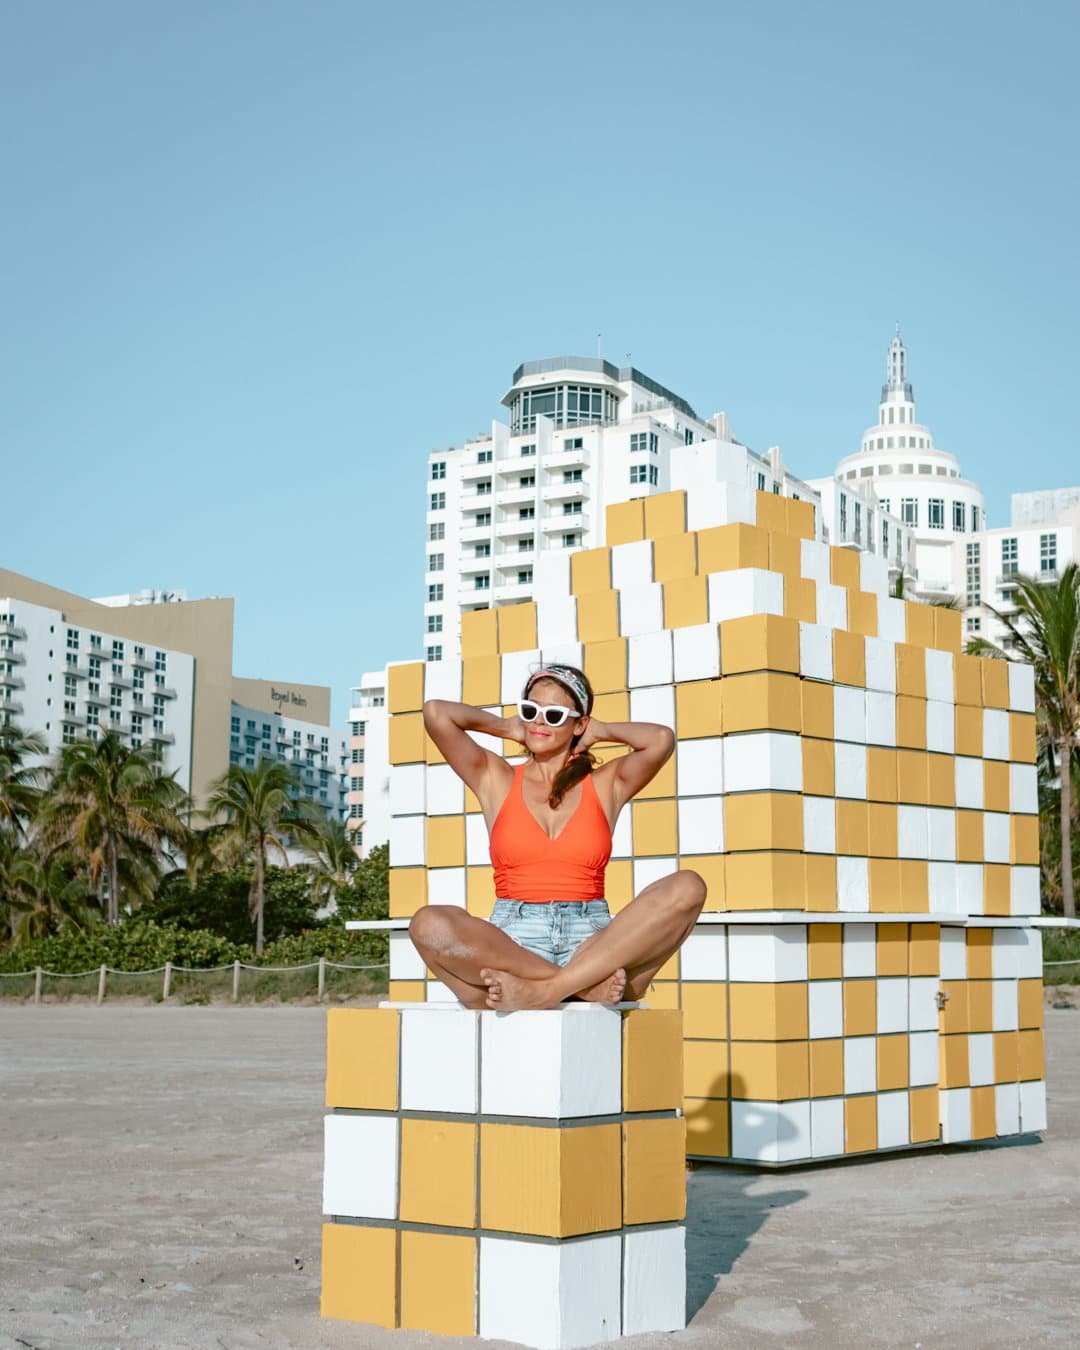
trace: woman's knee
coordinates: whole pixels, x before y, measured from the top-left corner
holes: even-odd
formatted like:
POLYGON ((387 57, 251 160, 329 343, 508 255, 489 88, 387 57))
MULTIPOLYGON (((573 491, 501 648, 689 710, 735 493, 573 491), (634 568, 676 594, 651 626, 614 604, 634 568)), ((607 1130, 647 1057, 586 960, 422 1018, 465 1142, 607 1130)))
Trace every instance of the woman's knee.
POLYGON ((409 934, 414 944, 435 951, 453 937, 458 916, 465 912, 456 907, 448 905, 427 905, 416 911, 409 923, 409 934))
POLYGON ((700 874, 688 869, 678 871, 673 877, 674 891, 673 897, 676 903, 689 914, 696 915, 702 909, 707 893, 706 884, 700 874))

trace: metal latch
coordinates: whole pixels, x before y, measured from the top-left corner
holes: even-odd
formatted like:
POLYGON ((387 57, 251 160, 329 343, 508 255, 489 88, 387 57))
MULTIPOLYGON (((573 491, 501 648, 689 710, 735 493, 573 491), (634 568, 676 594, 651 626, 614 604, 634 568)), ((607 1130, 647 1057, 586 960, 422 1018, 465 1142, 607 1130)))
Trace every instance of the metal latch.
POLYGON ((937 1007, 939 1011, 944 1010, 946 1003, 949 1001, 950 995, 949 991, 939 989, 936 993, 935 997, 937 1007))

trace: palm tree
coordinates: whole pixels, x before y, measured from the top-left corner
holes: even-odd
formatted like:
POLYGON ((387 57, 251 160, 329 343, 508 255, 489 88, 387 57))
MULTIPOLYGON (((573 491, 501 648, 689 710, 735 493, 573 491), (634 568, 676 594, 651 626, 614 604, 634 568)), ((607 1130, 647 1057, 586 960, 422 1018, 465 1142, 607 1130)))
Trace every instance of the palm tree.
POLYGON ((261 758, 252 770, 235 764, 212 786, 204 815, 219 822, 211 827, 210 833, 216 852, 224 858, 253 857, 254 865, 249 900, 251 914, 256 926, 256 955, 262 955, 264 943, 264 916, 267 849, 275 849, 288 866, 286 842, 289 835, 301 833, 310 826, 310 818, 305 805, 295 800, 293 794, 300 791, 301 781, 294 765, 261 758))
POLYGON ((16 840, 24 835, 27 822, 37 808, 40 795, 40 786, 44 775, 41 767, 31 767, 27 761, 47 754, 47 741, 38 733, 25 733, 13 724, 0 726, 0 831, 8 831, 16 840))
MULTIPOLYGON (((1051 775, 1055 758, 1060 779, 1061 855, 1063 911, 1066 917, 1075 917, 1072 841, 1073 790, 1072 785, 1073 756, 1080 742, 1080 565, 1071 562, 1054 583, 1019 574, 1014 577, 1016 614, 992 611, 1006 629, 1016 655, 1034 666, 1039 730, 1051 775)), ((985 654, 1009 655, 985 641, 972 645, 985 654)))
POLYGON ((129 749, 115 733, 107 732, 97 741, 78 741, 62 749, 40 817, 39 830, 44 851, 68 851, 85 867, 90 885, 100 896, 107 887, 107 921, 119 923, 122 891, 143 897, 152 892, 162 864, 172 860, 171 849, 183 847, 188 833, 189 797, 171 775, 161 774, 159 760, 151 752, 129 749))
POLYGON ((311 879, 311 899, 317 904, 330 904, 348 884, 360 863, 351 835, 341 820, 326 818, 308 827, 304 832, 303 848, 313 861, 309 864, 311 879))

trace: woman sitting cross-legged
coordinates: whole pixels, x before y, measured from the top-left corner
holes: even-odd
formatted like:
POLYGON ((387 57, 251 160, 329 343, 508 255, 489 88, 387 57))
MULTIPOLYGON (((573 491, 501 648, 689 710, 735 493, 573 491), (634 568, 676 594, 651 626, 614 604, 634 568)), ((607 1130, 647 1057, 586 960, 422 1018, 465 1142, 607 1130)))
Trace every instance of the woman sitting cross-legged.
POLYGON ((503 718, 463 704, 436 700, 424 704, 425 727, 451 766, 478 798, 488 826, 497 900, 489 923, 456 906, 430 905, 416 912, 410 924, 411 939, 428 966, 467 1007, 506 1010, 553 1008, 570 999, 611 1003, 640 1000, 655 974, 690 934, 705 901, 705 884, 694 871, 680 871, 652 883, 613 918, 604 899, 604 872, 611 853, 612 829, 621 810, 657 773, 673 751, 674 734, 661 724, 603 723, 590 717, 594 695, 582 670, 566 665, 547 665, 528 678, 516 717, 503 718), (517 767, 473 741, 471 731, 522 743, 530 757, 517 767), (627 744, 631 752, 598 766, 588 748, 597 741, 627 744))

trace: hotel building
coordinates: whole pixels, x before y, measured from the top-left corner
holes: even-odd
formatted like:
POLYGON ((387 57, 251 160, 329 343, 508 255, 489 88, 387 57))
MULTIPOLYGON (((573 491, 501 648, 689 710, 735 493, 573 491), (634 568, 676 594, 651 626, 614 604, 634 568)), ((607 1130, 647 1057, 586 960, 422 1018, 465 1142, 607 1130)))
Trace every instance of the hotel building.
POLYGON ((353 832, 356 846, 365 856, 372 847, 387 841, 389 825, 389 789, 388 730, 386 700, 386 672, 380 671, 363 674, 360 685, 350 690, 347 814, 347 827, 353 832))

